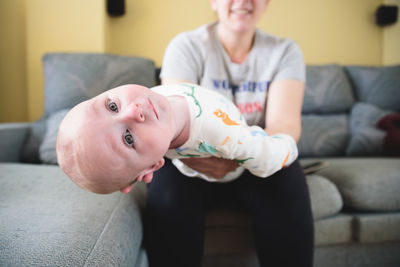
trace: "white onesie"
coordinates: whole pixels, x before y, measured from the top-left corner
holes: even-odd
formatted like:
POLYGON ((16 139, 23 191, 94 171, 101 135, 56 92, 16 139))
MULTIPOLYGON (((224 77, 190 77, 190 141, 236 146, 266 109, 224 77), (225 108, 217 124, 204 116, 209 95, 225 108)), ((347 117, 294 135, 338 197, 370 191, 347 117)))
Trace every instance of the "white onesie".
POLYGON ((166 155, 181 172, 187 176, 194 177, 200 177, 208 181, 227 182, 239 177, 246 167, 252 174, 261 177, 267 177, 284 167, 289 165, 299 156, 295 140, 287 134, 280 134, 269 136, 260 126, 248 126, 238 108, 226 97, 214 91, 192 84, 177 84, 153 87, 152 90, 165 96, 179 95, 186 98, 190 111, 190 135, 188 141, 178 148, 168 150, 166 155), (209 177, 186 166, 178 158, 207 157, 211 156, 235 160, 241 166, 221 179, 209 177))

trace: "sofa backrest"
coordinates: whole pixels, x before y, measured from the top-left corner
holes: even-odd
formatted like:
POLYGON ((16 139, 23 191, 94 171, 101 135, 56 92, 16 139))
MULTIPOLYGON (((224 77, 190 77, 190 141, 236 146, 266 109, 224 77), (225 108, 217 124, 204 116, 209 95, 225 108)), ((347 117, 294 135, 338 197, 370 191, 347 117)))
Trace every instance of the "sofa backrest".
POLYGON ((378 67, 354 66, 343 66, 332 64, 317 66, 306 66, 307 78, 302 115, 302 136, 299 142, 300 157, 341 156, 374 156, 381 155, 383 151, 383 145, 386 132, 376 126, 379 120, 391 113, 400 111, 400 66, 378 67))
MULTIPOLYGON (((316 66, 310 65, 306 67, 307 80, 302 113, 302 136, 299 142, 300 157, 341 156, 358 156, 379 155, 382 151, 382 144, 386 133, 376 127, 376 123, 383 117, 395 111, 400 112, 400 66, 384 67, 342 66, 334 64, 316 66)), ((53 53, 44 55, 43 60, 45 87, 45 109, 43 117, 34 123, 22 153, 22 162, 51 163, 56 163, 55 144, 58 126, 67 111, 75 105, 104 91, 122 84, 133 83, 151 87, 156 84, 156 69, 153 61, 145 58, 130 56, 122 56, 107 54, 85 53, 53 53)))

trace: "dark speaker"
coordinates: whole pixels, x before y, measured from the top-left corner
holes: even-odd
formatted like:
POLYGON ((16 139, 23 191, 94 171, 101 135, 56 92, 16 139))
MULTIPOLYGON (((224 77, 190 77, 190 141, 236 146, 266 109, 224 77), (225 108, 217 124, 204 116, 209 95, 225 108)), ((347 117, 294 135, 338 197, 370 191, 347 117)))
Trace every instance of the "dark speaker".
POLYGON ((120 16, 124 15, 125 11, 125 0, 107 0, 107 13, 111 16, 120 16))
POLYGON ((377 10, 376 13, 376 24, 379 26, 385 26, 393 24, 397 22, 398 12, 398 6, 392 5, 380 5, 377 10))

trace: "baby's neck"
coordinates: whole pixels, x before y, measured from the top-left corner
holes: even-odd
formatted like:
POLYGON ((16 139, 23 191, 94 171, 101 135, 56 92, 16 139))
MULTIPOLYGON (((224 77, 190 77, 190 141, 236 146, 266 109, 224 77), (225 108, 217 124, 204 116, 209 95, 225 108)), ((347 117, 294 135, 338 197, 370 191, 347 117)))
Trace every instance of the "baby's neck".
POLYGON ((167 98, 171 105, 172 112, 175 119, 176 132, 173 139, 170 144, 170 149, 179 147, 185 143, 189 139, 190 129, 190 112, 189 107, 185 98, 181 96, 171 96, 167 98))

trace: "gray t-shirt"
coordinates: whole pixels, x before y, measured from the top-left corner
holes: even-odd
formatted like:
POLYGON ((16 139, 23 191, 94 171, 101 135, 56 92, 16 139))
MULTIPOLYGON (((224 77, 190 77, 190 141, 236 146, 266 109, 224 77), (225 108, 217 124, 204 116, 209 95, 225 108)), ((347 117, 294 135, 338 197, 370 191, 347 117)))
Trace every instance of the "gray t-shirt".
POLYGON ((256 31, 254 45, 246 60, 240 64, 232 63, 217 36, 217 23, 204 25, 193 30, 179 34, 168 45, 165 52, 160 76, 162 78, 178 78, 215 90, 232 100, 240 110, 249 125, 258 125, 264 128, 265 106, 268 89, 271 82, 279 80, 296 80, 305 81, 305 67, 301 51, 294 41, 287 38, 282 39, 264 32, 258 29, 256 31))

